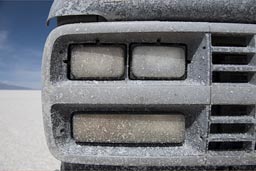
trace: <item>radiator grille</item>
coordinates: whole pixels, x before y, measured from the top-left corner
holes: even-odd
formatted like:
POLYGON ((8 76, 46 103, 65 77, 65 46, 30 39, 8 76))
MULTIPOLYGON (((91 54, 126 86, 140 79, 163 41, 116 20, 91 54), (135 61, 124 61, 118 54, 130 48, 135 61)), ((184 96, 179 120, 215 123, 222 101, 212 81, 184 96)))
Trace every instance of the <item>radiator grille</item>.
POLYGON ((255 84, 255 74, 256 70, 255 55, 255 39, 253 35, 229 34, 225 35, 217 34, 218 35, 213 34, 211 37, 212 47, 212 62, 211 66, 212 70, 212 87, 225 87, 219 93, 229 91, 236 100, 227 98, 222 101, 215 100, 212 102, 209 127, 208 142, 208 151, 221 151, 225 152, 238 151, 255 151, 255 108, 254 104, 247 104, 245 100, 239 104, 237 99, 246 99, 246 97, 242 97, 239 92, 241 87, 246 88, 247 86, 251 86, 255 84))
POLYGON ((225 151, 244 150, 249 151, 253 150, 253 145, 255 142, 255 111, 253 105, 213 105, 212 107, 210 119, 209 135, 209 139, 208 150, 213 151, 225 151))

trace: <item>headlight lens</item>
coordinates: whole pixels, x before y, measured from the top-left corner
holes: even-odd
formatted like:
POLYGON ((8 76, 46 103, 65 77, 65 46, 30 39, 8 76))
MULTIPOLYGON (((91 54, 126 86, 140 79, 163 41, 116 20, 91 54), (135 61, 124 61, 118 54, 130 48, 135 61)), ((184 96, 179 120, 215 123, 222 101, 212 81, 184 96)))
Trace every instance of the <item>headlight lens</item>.
POLYGON ((133 76, 137 79, 174 79, 181 78, 185 73, 185 48, 183 47, 161 46, 137 46, 133 48, 132 54, 131 71, 133 76))
POLYGON ((125 56, 124 49, 121 47, 109 46, 91 46, 75 45, 77 46, 72 46, 71 51, 71 77, 75 79, 117 79, 123 76, 124 75, 125 67, 125 56))

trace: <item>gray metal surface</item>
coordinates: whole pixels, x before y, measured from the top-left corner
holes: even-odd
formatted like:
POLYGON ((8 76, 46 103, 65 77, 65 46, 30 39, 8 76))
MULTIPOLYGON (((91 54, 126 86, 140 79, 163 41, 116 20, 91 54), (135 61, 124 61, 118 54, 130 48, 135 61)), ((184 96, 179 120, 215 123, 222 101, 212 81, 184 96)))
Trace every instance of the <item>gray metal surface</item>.
POLYGON ((143 20, 180 21, 219 22, 240 23, 256 23, 256 5, 255 0, 185 0, 117 0, 55 0, 52 6, 48 19, 49 20, 56 17, 71 16, 80 16, 85 15, 90 16, 94 15, 103 17, 109 21, 130 21, 143 20))
MULTIPOLYGON (((256 26, 249 24, 229 24, 177 22, 104 22, 102 23, 70 24, 56 28, 50 35, 47 40, 44 52, 43 65, 43 89, 42 94, 44 123, 47 140, 51 151, 56 158, 64 162, 97 165, 152 166, 205 166, 214 165, 218 166, 237 165, 256 165, 255 140, 255 131, 249 136, 245 134, 237 135, 209 134, 211 121, 219 123, 215 116, 212 120, 211 111, 212 105, 231 104, 235 105, 248 104, 255 106, 256 102, 255 83, 254 77, 247 83, 212 83, 212 73, 217 67, 211 63, 213 54, 218 53, 255 54, 256 47, 255 42, 256 26), (131 80, 129 72, 129 50, 127 50, 127 65, 124 79, 120 80, 93 81, 85 80, 72 80, 68 79, 69 60, 68 49, 71 44, 89 44, 96 43, 109 44, 122 44, 128 48, 134 43, 159 43, 160 39, 160 43, 181 44, 187 44, 187 71, 185 80, 131 80), (77 144, 71 135, 71 118, 74 112, 110 112, 127 112, 133 114, 137 112, 150 113, 159 113, 164 112, 171 112, 178 111, 184 114, 186 123, 185 142, 181 145, 177 146, 170 145, 164 146, 158 145, 154 146, 106 146, 98 144, 94 145, 86 144, 77 144), (234 36, 247 34, 251 39, 246 47, 211 47, 212 34, 221 34, 234 36), (227 141, 225 140, 242 141, 249 142, 249 147, 240 151, 208 151, 208 143, 214 141, 227 141)), ((249 119, 240 116, 245 123, 256 124, 254 119, 249 119)), ((255 67, 254 59, 246 66, 255 67)), ((240 71, 240 67, 233 67, 232 71, 240 71)), ((225 120, 232 123, 232 117, 225 120)), ((255 118, 255 110, 251 117, 255 118)))

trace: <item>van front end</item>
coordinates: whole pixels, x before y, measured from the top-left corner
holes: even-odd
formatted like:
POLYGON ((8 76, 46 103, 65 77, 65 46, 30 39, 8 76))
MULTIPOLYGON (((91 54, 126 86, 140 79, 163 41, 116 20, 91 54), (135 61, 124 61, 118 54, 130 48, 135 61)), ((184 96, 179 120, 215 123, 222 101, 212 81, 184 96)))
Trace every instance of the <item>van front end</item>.
POLYGON ((256 165, 256 114, 255 110, 256 94, 256 0, 222 0, 216 1, 190 0, 143 1, 131 0, 89 0, 59 1, 55 0, 48 18, 57 18, 58 26, 50 34, 46 42, 43 58, 43 88, 42 92, 43 112, 45 131, 49 149, 56 158, 62 162, 62 170, 111 169, 135 169, 159 170, 196 168, 207 169, 247 169, 254 170, 256 165))

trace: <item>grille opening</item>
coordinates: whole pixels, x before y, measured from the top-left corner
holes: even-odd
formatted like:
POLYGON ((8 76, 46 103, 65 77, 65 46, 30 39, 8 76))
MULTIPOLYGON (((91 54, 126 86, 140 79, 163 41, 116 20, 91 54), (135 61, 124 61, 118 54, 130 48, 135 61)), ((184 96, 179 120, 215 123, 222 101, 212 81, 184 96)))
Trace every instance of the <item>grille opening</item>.
POLYGON ((253 76, 253 73, 247 72, 224 72, 214 71, 212 74, 212 82, 215 83, 249 83, 251 80, 253 76))
POLYGON ((80 23, 97 22, 105 22, 108 20, 102 16, 98 15, 77 15, 73 16, 73 15, 71 16, 63 16, 57 17, 57 25, 59 26, 67 24, 80 23))
POLYGON ((213 105, 212 108, 211 112, 211 116, 250 116, 254 115, 254 106, 252 105, 213 105))
POLYGON ((253 131, 254 125, 252 124, 221 124, 217 123, 219 124, 211 124, 210 129, 210 133, 215 134, 240 134, 251 133, 253 131))
POLYGON ((239 65, 248 65, 251 61, 253 56, 251 55, 243 54, 245 55, 241 54, 221 54, 217 53, 219 54, 213 54, 212 59, 212 63, 215 64, 222 64, 239 65))
POLYGON ((217 35, 212 35, 212 46, 219 46, 236 47, 247 47, 252 39, 252 36, 250 35, 223 35, 215 34, 217 35))
POLYGON ((209 142, 208 146, 208 150, 213 151, 239 151, 250 150, 251 148, 251 142, 249 141, 239 141, 235 142, 209 142))

